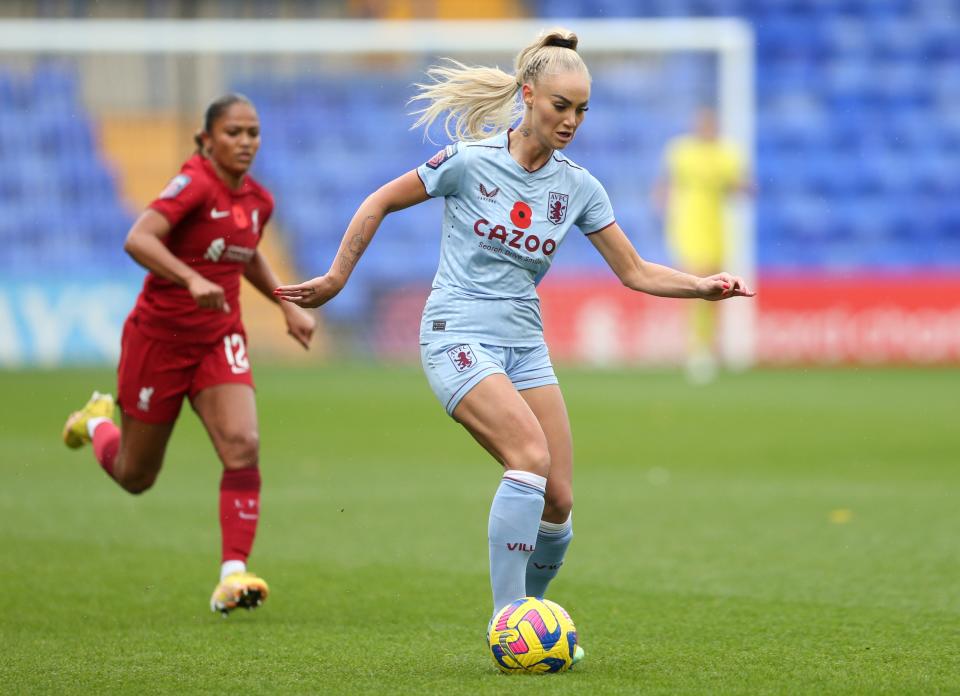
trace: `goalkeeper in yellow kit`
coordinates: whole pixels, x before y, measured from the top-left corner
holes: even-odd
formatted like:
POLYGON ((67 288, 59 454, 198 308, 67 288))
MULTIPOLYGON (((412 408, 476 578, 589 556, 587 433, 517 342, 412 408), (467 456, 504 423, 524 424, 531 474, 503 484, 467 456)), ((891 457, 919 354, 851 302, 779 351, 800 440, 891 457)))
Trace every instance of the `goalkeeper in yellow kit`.
MULTIPOLYGON (((753 191, 746 174, 742 156, 734 145, 719 138, 716 115, 712 109, 702 109, 697 114, 694 132, 671 139, 665 151, 662 174, 654 191, 654 204, 664 216, 668 247, 677 266, 686 272, 703 276, 714 274, 724 266, 727 252, 728 235, 725 222, 726 200, 732 193, 753 191)), ((715 376, 719 355, 716 305, 712 303, 691 303, 689 309, 689 329, 687 363, 688 376, 695 382, 708 382, 715 376)))

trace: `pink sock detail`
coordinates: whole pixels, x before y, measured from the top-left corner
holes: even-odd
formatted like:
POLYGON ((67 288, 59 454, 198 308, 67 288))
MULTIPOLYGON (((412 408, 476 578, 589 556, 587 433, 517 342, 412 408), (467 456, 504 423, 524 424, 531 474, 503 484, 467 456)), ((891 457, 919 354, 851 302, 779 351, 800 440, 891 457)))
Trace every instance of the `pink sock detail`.
POLYGON ((104 421, 95 428, 92 439, 95 458, 108 475, 114 478, 114 462, 119 451, 120 439, 120 430, 113 421, 104 421))
POLYGON ((261 482, 259 468, 253 467, 239 470, 225 470, 221 481, 220 492, 220 522, 222 538, 222 562, 233 560, 246 561, 252 549, 258 523, 261 482))

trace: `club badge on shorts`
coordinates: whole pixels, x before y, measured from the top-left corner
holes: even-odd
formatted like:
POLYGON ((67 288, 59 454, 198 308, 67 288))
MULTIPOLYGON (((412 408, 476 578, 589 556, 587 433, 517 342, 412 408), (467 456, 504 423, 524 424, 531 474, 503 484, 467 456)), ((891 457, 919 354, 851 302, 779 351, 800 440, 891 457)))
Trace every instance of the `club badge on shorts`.
POLYGON ((475 365, 476 361, 475 357, 469 345, 464 344, 459 346, 453 347, 445 352, 458 372, 466 371, 475 365))

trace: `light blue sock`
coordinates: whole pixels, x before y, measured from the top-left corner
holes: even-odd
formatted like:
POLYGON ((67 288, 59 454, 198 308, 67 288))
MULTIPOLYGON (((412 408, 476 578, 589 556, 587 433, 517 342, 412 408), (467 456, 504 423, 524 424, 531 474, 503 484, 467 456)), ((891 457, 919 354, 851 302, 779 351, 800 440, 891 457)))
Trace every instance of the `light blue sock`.
POLYGON ((548 585, 558 573, 563 563, 567 549, 573 537, 572 516, 562 523, 552 523, 545 521, 541 521, 537 538, 536 549, 529 559, 526 571, 526 589, 527 595, 541 597, 545 595, 548 585))
POLYGON ((494 497, 490 512, 488 531, 491 585, 493 593, 494 615, 505 606, 517 599, 526 596, 526 569, 528 560, 535 547, 544 503, 545 478, 529 472, 510 470, 505 473, 494 497))

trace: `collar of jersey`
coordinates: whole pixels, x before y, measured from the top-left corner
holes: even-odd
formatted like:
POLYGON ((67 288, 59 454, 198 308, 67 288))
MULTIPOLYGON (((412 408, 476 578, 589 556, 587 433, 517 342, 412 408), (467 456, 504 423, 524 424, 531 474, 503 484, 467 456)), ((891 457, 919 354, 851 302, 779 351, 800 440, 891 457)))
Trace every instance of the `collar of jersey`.
POLYGON ((249 174, 245 174, 239 188, 235 190, 229 188, 225 182, 219 177, 211 161, 206 157, 198 153, 193 156, 198 158, 200 166, 206 171, 211 180, 230 196, 240 196, 246 194, 251 190, 249 180, 249 174))
POLYGON ((550 174, 557 165, 556 154, 555 150, 552 151, 546 163, 536 170, 529 170, 522 166, 512 155, 509 150, 510 134, 514 130, 510 128, 501 136, 502 140, 504 153, 518 172, 523 176, 530 178, 540 178, 550 174))

